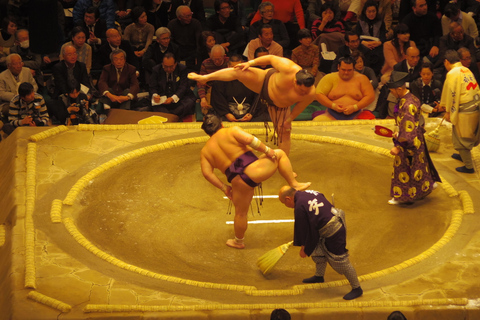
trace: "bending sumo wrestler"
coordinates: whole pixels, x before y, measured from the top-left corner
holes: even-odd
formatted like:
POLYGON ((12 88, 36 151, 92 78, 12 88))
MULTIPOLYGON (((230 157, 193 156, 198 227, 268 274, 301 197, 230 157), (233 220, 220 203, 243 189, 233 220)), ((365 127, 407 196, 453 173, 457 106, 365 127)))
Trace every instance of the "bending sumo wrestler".
POLYGON ((278 145, 288 156, 290 149, 291 122, 315 99, 315 86, 314 88, 315 77, 289 59, 284 58, 271 55, 266 55, 244 63, 241 63, 232 68, 225 68, 209 74, 203 75, 199 75, 195 73, 190 73, 187 77, 200 83, 217 80, 222 81, 229 81, 238 80, 251 90, 260 94, 260 101, 267 106, 274 128, 274 137, 278 139, 278 145), (269 69, 249 68, 258 65, 272 65, 273 69, 269 69), (291 112, 290 109, 292 105, 296 105, 291 112))
POLYGON ((297 190, 306 190, 311 183, 300 183, 296 181, 289 158, 282 149, 274 150, 265 145, 252 135, 244 131, 239 127, 223 128, 220 118, 212 114, 207 114, 204 118, 202 129, 211 137, 201 151, 201 170, 206 180, 216 187, 222 190, 228 198, 232 200, 235 208, 234 226, 235 238, 227 241, 227 246, 240 249, 244 248, 244 236, 248 225, 247 216, 250 204, 253 197, 255 187, 272 176, 278 170, 289 186, 297 190), (218 169, 225 174, 231 186, 225 184, 214 174, 214 169, 218 169), (259 157, 254 154, 253 150, 265 153, 259 157))
POLYGON ((365 75, 355 72, 354 67, 355 61, 350 57, 343 57, 339 59, 338 72, 328 74, 323 77, 318 84, 316 90, 316 97, 317 101, 327 108, 326 112, 314 118, 313 121, 353 120, 359 117, 364 109, 374 101, 375 95, 373 87, 369 80, 365 75))

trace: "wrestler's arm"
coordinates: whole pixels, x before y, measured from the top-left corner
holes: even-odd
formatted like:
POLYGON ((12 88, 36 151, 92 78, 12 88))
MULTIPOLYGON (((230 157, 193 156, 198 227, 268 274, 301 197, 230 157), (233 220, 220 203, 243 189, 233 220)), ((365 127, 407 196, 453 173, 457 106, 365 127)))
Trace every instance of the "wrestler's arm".
POLYGON ((315 92, 313 86, 310 94, 300 101, 296 103, 290 114, 289 118, 286 119, 286 122, 290 122, 297 118, 314 99, 315 101, 315 92))
POLYGON ((337 73, 331 73, 326 75, 321 79, 316 88, 316 100, 322 105, 328 108, 339 112, 343 112, 342 106, 339 106, 329 99, 328 95, 333 88, 336 82, 334 77, 338 77, 337 73))
POLYGON ((202 151, 201 155, 201 159, 200 161, 202 173, 206 180, 216 187, 222 190, 229 199, 231 199, 232 194, 232 190, 231 186, 225 184, 215 175, 213 166, 208 160, 205 156, 202 151))
POLYGON ((275 151, 267 146, 252 135, 246 132, 239 127, 234 127, 230 128, 234 138, 241 144, 248 146, 257 151, 264 153, 268 157, 274 159, 276 156, 275 151))

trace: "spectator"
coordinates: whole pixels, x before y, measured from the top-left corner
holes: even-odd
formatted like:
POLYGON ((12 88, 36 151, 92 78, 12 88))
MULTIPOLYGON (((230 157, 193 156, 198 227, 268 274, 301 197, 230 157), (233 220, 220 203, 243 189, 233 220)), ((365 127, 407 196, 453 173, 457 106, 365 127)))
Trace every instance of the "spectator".
POLYGON ((416 47, 415 42, 410 40, 410 32, 408 26, 402 23, 400 23, 395 27, 394 32, 393 39, 385 43, 383 48, 385 63, 381 71, 382 77, 382 83, 386 83, 390 77, 390 74, 393 70, 394 65, 404 60, 406 56, 406 50, 410 47, 416 47))
POLYGON ((311 30, 314 40, 318 37, 323 33, 331 33, 336 32, 345 33, 345 29, 344 25, 341 20, 337 20, 335 17, 336 13, 333 5, 331 2, 325 2, 321 7, 321 18, 315 20, 312 24, 311 30))
MULTIPOLYGON (((367 57, 371 50, 361 44, 359 37, 356 33, 350 31, 345 33, 344 37, 345 43, 344 45, 340 46, 336 52, 336 59, 332 62, 331 72, 337 72, 338 61, 341 57, 350 56, 356 52, 361 52, 367 57)), ((329 61, 326 60, 322 61, 322 66, 321 70, 328 74, 323 65, 329 61)), ((371 66, 366 59, 366 66, 371 66)))
POLYGON ((150 83, 150 78, 153 68, 158 64, 162 63, 164 55, 168 52, 171 52, 175 57, 175 61, 177 61, 179 55, 178 50, 178 46, 171 41, 171 34, 169 29, 165 27, 160 27, 155 31, 156 41, 151 44, 142 58, 142 65, 144 69, 145 73, 145 77, 146 83, 150 83))
POLYGON ((450 25, 452 22, 456 22, 460 24, 463 28, 465 33, 474 39, 478 37, 479 33, 478 34, 478 29, 474 19, 470 15, 465 12, 461 11, 456 3, 448 3, 445 7, 444 14, 441 19, 442 31, 443 35, 447 35, 450 31, 450 25))
POLYGON ((379 74, 384 62, 383 51, 383 44, 386 40, 386 33, 385 24, 378 12, 378 2, 375 0, 368 0, 365 4, 361 12, 358 23, 355 29, 361 40, 361 44, 369 49, 369 52, 364 54, 368 60, 366 64, 374 70, 376 74, 379 74), (370 38, 361 39, 364 37, 372 37, 370 38))
POLYGON ((194 113, 195 102, 196 98, 189 86, 189 81, 187 77, 188 72, 185 65, 178 64, 173 53, 168 52, 164 55, 162 63, 154 67, 152 75, 149 83, 150 93, 152 97, 152 107, 153 111, 174 114, 178 116, 180 120, 189 115, 194 113))
POLYGON ((188 6, 181 5, 176 10, 176 14, 177 18, 172 20, 168 24, 168 28, 171 32, 174 42, 179 48, 179 57, 180 61, 184 61, 189 70, 195 70, 195 66, 197 46, 200 40, 200 35, 202 31, 201 23, 196 19, 192 17, 192 12, 188 6))
POLYGON ((127 26, 124 32, 123 39, 129 41, 134 51, 135 56, 140 60, 147 50, 153 40, 153 36, 155 31, 154 26, 147 22, 147 15, 143 7, 135 7, 132 11, 132 15, 133 23, 127 26))
POLYGON ((67 46, 72 45, 75 47, 77 54, 77 60, 85 64, 87 69, 87 73, 91 73, 90 72, 92 65, 92 48, 86 42, 86 36, 85 32, 83 28, 79 26, 73 28, 71 32, 71 41, 64 44, 61 48, 59 57, 60 61, 64 60, 64 51, 67 46))
POLYGON ((113 50, 117 49, 121 49, 126 53, 127 59, 127 63, 134 66, 138 70, 139 67, 138 60, 135 55, 132 47, 128 40, 122 40, 120 33, 117 29, 113 28, 106 31, 107 42, 102 45, 99 50, 99 61, 102 67, 110 63, 110 55, 113 50))
POLYGON ((103 104, 105 110, 112 108, 131 109, 131 101, 135 99, 137 94, 139 91, 139 85, 136 73, 136 68, 126 62, 126 54, 122 49, 113 50, 110 56, 112 63, 104 66, 98 82, 98 88, 103 97, 100 100, 103 104))
MULTIPOLYGON (((210 58, 203 61, 200 70, 200 75, 204 75, 212 73, 221 69, 227 68, 229 59, 225 54, 225 49, 220 45, 215 45, 212 49, 210 53, 210 58)), ((210 102, 210 87, 209 83, 205 84, 197 83, 198 91, 198 95, 200 99, 200 103, 203 113, 206 114, 211 107, 210 102)))
MULTIPOLYGON (((386 36, 389 40, 393 34, 392 25, 393 17, 392 4, 392 0, 375 0, 377 8, 377 13, 384 24, 387 34, 386 36)), ((361 15, 361 11, 365 6, 365 4, 370 0, 352 0, 352 1, 347 11, 351 11, 357 15, 361 15)), ((347 20, 349 19, 344 19, 347 20)))
POLYGON ((274 55, 276 56, 283 57, 283 48, 278 43, 273 40, 273 31, 271 26, 265 23, 259 30, 258 38, 251 40, 248 45, 248 59, 250 60, 254 59, 254 54, 255 50, 259 47, 264 47, 268 50, 270 55, 274 55))
POLYGON ((312 44, 312 37, 310 31, 307 29, 301 29, 298 33, 297 38, 300 42, 300 46, 296 47, 292 52, 291 60, 299 65, 299 66, 308 71, 315 77, 315 87, 320 80, 321 76, 318 69, 320 60, 319 57, 320 53, 317 45, 312 44))
POLYGON ((16 20, 12 17, 7 17, 2 20, 0 35, 0 64, 4 64, 7 56, 10 54, 10 50, 14 45, 16 40, 15 35, 17 28, 16 20))
POLYGON ((69 44, 64 49, 64 58, 63 62, 57 63, 53 68, 53 72, 55 83, 55 93, 53 97, 55 99, 61 94, 68 92, 67 83, 73 79, 75 79, 85 86, 89 89, 91 88, 89 79, 85 64, 79 61, 78 61, 76 49, 73 45, 69 44))
POLYGON ((88 8, 92 6, 94 7, 98 7, 101 18, 105 20, 107 24, 107 28, 115 28, 115 4, 113 0, 77 0, 73 10, 73 14, 74 24, 76 25, 80 24, 84 17, 84 15, 88 8))
MULTIPOLYGON (((256 49, 254 53, 254 58, 257 58, 263 56, 269 55, 269 54, 268 50, 264 47, 260 47, 256 49)), ((265 65, 261 65, 259 64, 252 67, 257 68, 265 70, 273 67, 269 64, 265 65)))
POLYGON ((442 34, 440 21, 435 14, 429 12, 426 0, 413 0, 412 12, 406 15, 402 22, 408 26, 410 32, 411 40, 415 42, 416 46, 419 48, 421 57, 427 57, 433 63, 435 63, 439 50, 439 40, 442 34))
POLYGON ((435 117, 441 114, 440 113, 446 111, 442 108, 440 108, 439 103, 441 97, 442 85, 440 81, 433 78, 433 67, 431 63, 427 62, 422 64, 420 74, 420 78, 417 79, 410 84, 410 89, 413 95, 414 95, 419 99, 422 106, 422 111, 427 112, 430 117, 435 117), (423 104, 430 106, 433 109, 429 110, 424 110, 423 104))
POLYGON ((407 74, 406 78, 405 76, 406 87, 409 88, 409 84, 420 77, 420 72, 422 68, 422 62, 420 59, 420 53, 418 48, 414 47, 409 47, 406 52, 406 59, 398 63, 394 67, 394 71, 402 72, 407 74))
POLYGON ((269 24, 272 28, 273 36, 273 40, 283 47, 284 49, 288 48, 290 43, 290 39, 286 28, 283 22, 277 19, 273 18, 275 10, 274 6, 270 1, 266 1, 259 4, 258 11, 261 17, 262 18, 250 25, 249 34, 249 41, 254 39, 258 37, 259 31, 263 24, 269 24))
POLYGON ((139 1, 129 0, 115 0, 115 12, 116 20, 120 26, 122 30, 124 30, 126 26, 132 23, 132 8, 134 4, 134 2, 138 2, 139 1))
POLYGON ((144 6, 146 10, 148 23, 152 24, 157 31, 161 27, 167 27, 169 20, 169 12, 171 8, 171 4, 170 1, 158 0, 144 0, 144 6))
POLYGON ((178 7, 183 6, 183 5, 189 7, 190 10, 192 14, 193 19, 195 19, 199 21, 202 25, 206 22, 206 17, 204 9, 203 0, 172 0, 172 4, 170 12, 171 16, 170 19, 172 20, 179 17, 178 16, 177 11, 178 7))
POLYGON ((28 82, 33 86, 35 91, 39 89, 35 81, 29 68, 24 67, 21 56, 15 53, 9 54, 6 59, 6 63, 8 69, 0 73, 0 97, 1 111, 2 115, 6 117, 8 113, 10 102, 17 94, 18 87, 22 83, 28 82))
MULTIPOLYGON (((450 25, 450 32, 440 38, 439 53, 439 58, 436 64, 435 63, 436 72, 442 74, 441 79, 445 79, 444 78, 446 71, 443 64, 445 54, 447 50, 457 50, 463 47, 468 49, 472 53, 476 53, 476 48, 474 39, 470 36, 464 33, 462 25, 457 22, 451 22, 450 25)), ((474 64, 476 61, 474 58, 474 64)))
POLYGON ((3 131, 7 134, 11 134, 14 130, 16 128, 20 126, 47 126, 49 123, 49 117, 44 99, 40 94, 36 93, 33 85, 27 81, 19 85, 18 90, 18 94, 11 100, 8 112, 8 124, 4 124, 3 131))
POLYGON ((23 63, 25 67, 29 68, 39 88, 43 87, 44 83, 43 76, 41 69, 42 62, 42 58, 40 54, 33 53, 30 48, 29 33, 27 29, 21 29, 16 31, 16 37, 18 44, 11 48, 11 53, 15 53, 19 54, 22 58, 23 63))
POLYGON ((59 98, 59 102, 63 107, 66 114, 68 114, 66 124, 68 125, 89 124, 93 124, 98 123, 98 116, 94 110, 90 106, 89 98, 85 93, 81 92, 81 84, 75 80, 67 83, 68 93, 62 94, 59 98))
POLYGON ((229 0, 215 0, 214 7, 216 13, 208 18, 206 22, 206 29, 213 31, 218 39, 216 39, 218 43, 222 45, 228 52, 235 53, 239 50, 245 47, 244 33, 240 21, 237 16, 231 14, 231 8, 229 0))
POLYGON ((96 56, 99 49, 102 44, 106 42, 106 34, 107 28, 106 21, 100 18, 99 9, 94 7, 89 7, 85 12, 83 21, 78 25, 83 27, 84 31, 87 36, 86 42, 92 47, 93 56, 91 60, 96 61, 96 56))
MULTIPOLYGON (((265 109, 257 100, 258 95, 249 89, 237 79, 232 81, 215 81, 212 83, 211 104, 213 108, 213 112, 224 121, 236 122, 261 121, 268 121, 269 117, 265 109)), ((228 67, 232 68, 243 62, 241 55, 235 54, 229 57, 228 67)))
MULTIPOLYGON (((245 30, 247 26, 247 16, 245 12, 245 5, 244 1, 234 0, 230 0, 230 3, 233 10, 233 14, 240 19, 241 27, 245 30)), ((249 4, 252 6, 252 3, 249 4)))
MULTIPOLYGON (((287 30, 289 36, 291 49, 298 43, 296 37, 299 30, 306 28, 304 14, 301 2, 300 0, 269 0, 275 7, 275 12, 273 18, 277 19, 283 22, 287 30)), ((252 24, 261 19, 260 13, 257 11, 250 24, 252 24)), ((267 0, 262 0, 263 3, 267 0)))
POLYGON ((202 31, 200 39, 202 39, 201 40, 198 46, 197 59, 198 70, 199 69, 200 69, 201 64, 204 60, 209 58, 211 50, 216 43, 215 35, 213 32, 209 31, 202 31))
POLYGON ((457 51, 459 55, 462 65, 470 69, 470 70, 474 75, 476 79, 480 79, 480 74, 479 69, 476 63, 472 63, 473 58, 471 52, 466 48, 461 47, 463 48, 458 49, 457 51))
POLYGON ((352 54, 352 58, 354 59, 355 63, 355 71, 364 75, 369 79, 371 84, 372 84, 373 89, 376 89, 378 85, 378 80, 376 75, 372 68, 365 66, 365 58, 364 54, 358 51, 357 51, 352 54))

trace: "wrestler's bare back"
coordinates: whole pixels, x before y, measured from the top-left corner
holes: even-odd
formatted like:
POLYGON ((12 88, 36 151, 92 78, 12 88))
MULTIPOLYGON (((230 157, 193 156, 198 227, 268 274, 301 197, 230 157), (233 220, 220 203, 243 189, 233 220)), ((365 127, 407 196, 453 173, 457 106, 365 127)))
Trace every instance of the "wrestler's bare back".
POLYGON ((343 106, 356 104, 359 101, 365 96, 362 90, 363 80, 364 75, 356 73, 350 80, 346 81, 342 80, 339 76, 333 77, 332 75, 332 80, 335 80, 331 89, 327 96, 330 100, 338 105, 343 106))
POLYGON ((241 143, 238 139, 241 139, 238 127, 232 127, 230 128, 223 128, 217 131, 207 142, 201 151, 201 156, 205 158, 213 167, 219 169, 223 174, 233 161, 246 152, 252 150, 251 148, 241 143))

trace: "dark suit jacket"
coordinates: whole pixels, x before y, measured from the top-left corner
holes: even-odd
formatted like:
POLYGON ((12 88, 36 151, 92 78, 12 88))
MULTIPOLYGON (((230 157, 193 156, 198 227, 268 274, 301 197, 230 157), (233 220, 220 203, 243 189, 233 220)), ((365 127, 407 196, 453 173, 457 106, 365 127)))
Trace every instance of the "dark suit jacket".
MULTIPOLYGON (((68 72, 66 64, 63 60, 53 66, 53 74, 54 78, 55 90, 53 98, 56 99, 60 95, 68 92, 68 72)), ((90 88, 91 87, 86 67, 84 63, 77 61, 73 69, 73 74, 74 78, 82 84, 90 88)))
POLYGON ((442 67, 445 59, 445 54, 447 50, 454 50, 456 51, 462 47, 466 48, 470 51, 472 58, 472 63, 476 63, 475 55, 476 49, 475 45, 474 40, 470 35, 464 34, 463 40, 456 42, 453 39, 450 34, 446 34, 440 38, 439 51, 437 62, 435 65, 435 68, 442 67))
POLYGON ((150 45, 145 53, 142 58, 142 64, 145 69, 151 72, 154 66, 161 63, 166 52, 170 52, 174 54, 176 61, 180 60, 179 59, 178 52, 178 46, 171 41, 170 42, 168 47, 165 53, 162 52, 159 44, 155 41, 150 45))
MULTIPOLYGON (((422 60, 420 60, 417 65, 414 69, 412 74, 408 76, 407 81, 408 82, 410 83, 419 78, 422 67, 422 60)), ((398 71, 402 72, 409 73, 409 72, 406 59, 394 65, 394 71, 398 71)))
MULTIPOLYGON (((135 55, 132 47, 128 41, 126 40, 122 40, 120 46, 118 47, 126 52, 126 59, 127 63, 133 66, 137 69, 139 69, 138 60, 135 55)), ((102 67, 107 65, 111 63, 110 56, 110 52, 111 54, 112 50, 108 42, 106 40, 105 43, 103 43, 99 49, 99 61, 102 67)))
POLYGON ((117 74, 115 66, 113 64, 109 64, 103 67, 103 69, 97 84, 100 94, 102 94, 110 89, 113 94, 118 95, 124 95, 124 91, 128 89, 135 98, 140 89, 138 80, 136 74, 136 68, 130 64, 126 63, 121 73, 119 81, 117 83, 117 74))
MULTIPOLYGON (((101 39, 101 43, 102 45, 107 42, 106 41, 106 34, 107 28, 106 21, 103 19, 98 19, 98 20, 95 24, 94 30, 94 34, 97 38, 101 39)), ((77 25, 82 27, 85 31, 87 41, 89 38, 89 30, 87 26, 83 20, 77 25)), ((94 49, 91 43, 92 49, 94 49)))
POLYGON ((188 73, 186 66, 178 63, 173 73, 173 94, 167 95, 167 78, 166 73, 163 68, 162 64, 157 64, 153 69, 149 84, 149 91, 150 95, 157 94, 161 96, 165 96, 170 97, 176 94, 179 99, 186 97, 194 98, 194 95, 189 86, 189 81, 187 77, 188 73))

